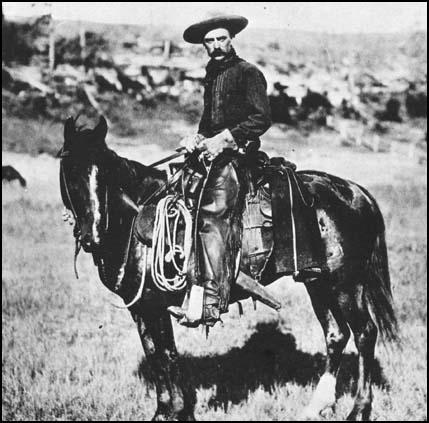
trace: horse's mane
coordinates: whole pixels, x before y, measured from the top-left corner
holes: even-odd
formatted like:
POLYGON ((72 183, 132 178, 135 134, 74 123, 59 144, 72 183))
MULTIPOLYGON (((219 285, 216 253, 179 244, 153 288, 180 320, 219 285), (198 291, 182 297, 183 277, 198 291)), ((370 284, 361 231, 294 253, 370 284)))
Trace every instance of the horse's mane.
POLYGON ((93 160, 97 162, 103 162, 111 171, 114 182, 125 189, 129 189, 133 190, 145 183, 146 180, 166 180, 166 172, 143 164, 137 161, 128 159, 120 156, 113 150, 108 147, 105 140, 97 141, 94 137, 94 130, 86 128, 86 125, 77 125, 77 120, 79 116, 74 119, 70 120, 70 125, 73 132, 73 140, 69 148, 78 161, 83 160, 93 160))
POLYGON ((150 177, 154 179, 165 179, 166 175, 165 171, 160 170, 143 164, 137 161, 128 159, 124 157, 119 156, 114 150, 107 148, 103 152, 109 160, 118 171, 119 183, 124 186, 132 186, 136 183, 141 183, 146 178, 150 177))

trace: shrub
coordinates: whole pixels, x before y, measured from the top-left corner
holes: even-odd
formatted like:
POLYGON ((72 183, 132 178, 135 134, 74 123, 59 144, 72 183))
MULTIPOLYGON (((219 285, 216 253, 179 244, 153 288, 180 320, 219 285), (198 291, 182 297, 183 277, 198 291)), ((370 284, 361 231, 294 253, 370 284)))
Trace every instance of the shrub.
POLYGON ((89 31, 85 32, 85 59, 82 60, 80 40, 79 36, 69 39, 70 38, 60 37, 55 44, 55 65, 67 63, 76 66, 84 64, 86 68, 91 68, 97 66, 113 66, 110 62, 106 64, 105 53, 109 51, 109 43, 102 35, 89 31))
POLYGON ((6 22, 2 17, 2 59, 5 63, 16 62, 23 64, 28 64, 35 51, 32 36, 32 28, 30 24, 22 24, 10 22, 6 22))

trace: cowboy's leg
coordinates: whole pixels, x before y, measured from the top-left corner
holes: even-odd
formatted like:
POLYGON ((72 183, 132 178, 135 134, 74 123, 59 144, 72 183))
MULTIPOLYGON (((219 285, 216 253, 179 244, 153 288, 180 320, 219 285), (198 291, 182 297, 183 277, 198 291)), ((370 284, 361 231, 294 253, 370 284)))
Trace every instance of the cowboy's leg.
POLYGON ((208 178, 202 200, 199 217, 199 245, 200 269, 203 285, 205 290, 204 319, 217 319, 220 312, 225 312, 228 307, 230 289, 235 271, 234 267, 240 239, 241 232, 238 222, 234 215, 239 207, 239 183, 237 174, 231 162, 223 166, 213 166, 208 178))
MULTIPOLYGON (((234 277, 236 260, 241 241, 241 213, 242 199, 240 193, 238 177, 234 166, 230 163, 220 165, 218 160, 212 167, 208 176, 201 202, 198 220, 198 231, 196 255, 195 281, 203 286, 203 307, 201 319, 195 320, 188 308, 171 306, 167 309, 176 317, 182 319, 180 323, 186 326, 195 326, 202 322, 209 326, 213 325, 218 320, 221 312, 225 312, 228 307, 230 288, 234 277)), ((191 291, 191 302, 193 303, 191 291)))

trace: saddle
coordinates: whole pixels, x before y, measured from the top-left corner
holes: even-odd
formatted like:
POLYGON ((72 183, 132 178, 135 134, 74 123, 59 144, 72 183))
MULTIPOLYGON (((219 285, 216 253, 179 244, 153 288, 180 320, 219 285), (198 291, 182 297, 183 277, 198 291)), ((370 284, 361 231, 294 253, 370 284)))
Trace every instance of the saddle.
POLYGON ((271 258, 275 273, 296 276, 301 272, 319 273, 326 268, 326 259, 317 220, 315 205, 316 199, 307 189, 296 172, 296 165, 280 157, 269 158, 264 152, 258 150, 256 159, 250 162, 256 165, 247 168, 249 186, 246 197, 246 207, 243 216, 243 253, 245 270, 255 279, 259 279, 269 260, 271 258))
MULTIPOLYGON (((326 269, 326 260, 315 209, 316 199, 307 189, 296 172, 296 165, 280 157, 269 158, 265 152, 257 151, 252 154, 238 158, 238 174, 246 192, 243 216, 242 259, 241 270, 259 280, 269 260, 273 262, 275 273, 295 276, 303 270, 320 272, 326 269)), ((194 216, 197 211, 198 199, 205 180, 204 169, 192 166, 188 166, 181 181, 175 189, 185 200, 186 206, 194 216)), ((136 219, 135 232, 139 240, 150 247, 153 227, 150 217, 154 214, 155 204, 144 208, 136 219)), ((170 168, 173 173, 184 165, 181 163, 171 163, 170 168)))

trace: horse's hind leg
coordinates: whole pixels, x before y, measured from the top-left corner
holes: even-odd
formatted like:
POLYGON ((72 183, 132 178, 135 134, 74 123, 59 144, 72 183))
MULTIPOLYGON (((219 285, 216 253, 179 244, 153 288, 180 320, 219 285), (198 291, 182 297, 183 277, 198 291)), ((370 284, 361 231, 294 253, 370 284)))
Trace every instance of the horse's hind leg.
POLYGON ((324 373, 321 378, 314 393, 309 405, 305 409, 301 417, 304 419, 317 419, 326 411, 334 407, 336 399, 336 379, 342 356, 343 351, 347 343, 350 336, 350 331, 344 318, 340 310, 334 305, 333 296, 329 286, 321 281, 317 281, 306 284, 306 287, 311 299, 314 310, 324 332, 327 348, 327 359, 324 373))
POLYGON ((157 399, 157 409, 153 420, 158 421, 188 421, 195 420, 194 415, 195 393, 186 382, 181 371, 178 361, 178 354, 176 349, 170 316, 161 306, 156 310, 150 306, 145 308, 143 313, 134 316, 137 323, 138 330, 150 369, 153 378, 156 385, 157 399))
POLYGON ((371 373, 374 362, 375 348, 377 336, 377 328, 370 315, 364 299, 363 286, 360 284, 355 287, 354 293, 349 294, 348 301, 343 301, 341 305, 343 312, 347 319, 349 325, 353 331, 355 343, 359 354, 359 371, 356 396, 353 409, 347 420, 369 420, 372 407, 372 377, 371 373))

